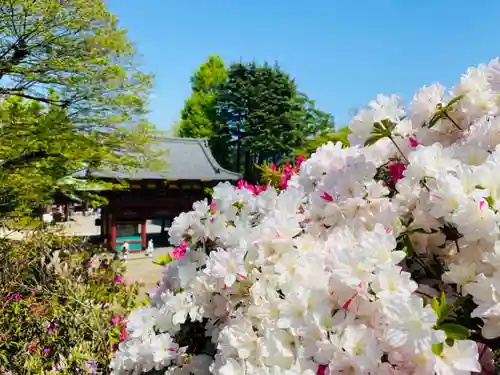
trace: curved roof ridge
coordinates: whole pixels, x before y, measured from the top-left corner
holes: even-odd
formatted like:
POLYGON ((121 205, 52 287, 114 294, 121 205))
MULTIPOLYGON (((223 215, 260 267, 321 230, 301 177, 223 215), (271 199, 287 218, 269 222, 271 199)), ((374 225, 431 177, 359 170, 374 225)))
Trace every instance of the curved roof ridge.
POLYGON ((206 138, 198 138, 201 147, 207 159, 214 169, 215 172, 218 173, 224 172, 228 174, 232 174, 237 177, 241 179, 241 175, 239 173, 231 171, 227 169, 226 169, 219 164, 213 155, 208 144, 208 139, 206 138))
POLYGON ((241 179, 241 174, 227 170, 220 165, 215 158, 210 149, 207 138, 196 138, 162 137, 158 136, 151 140, 155 143, 154 148, 163 149, 167 152, 164 157, 168 164, 165 171, 155 171, 143 169, 128 173, 124 170, 118 171, 91 171, 92 176, 104 178, 139 179, 190 180, 215 181, 236 180, 241 179))

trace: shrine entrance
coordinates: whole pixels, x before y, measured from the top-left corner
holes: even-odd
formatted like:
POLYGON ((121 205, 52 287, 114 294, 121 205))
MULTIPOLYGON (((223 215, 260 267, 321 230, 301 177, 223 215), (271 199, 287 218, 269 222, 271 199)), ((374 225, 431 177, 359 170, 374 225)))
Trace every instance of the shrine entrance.
POLYGON ((102 209, 100 225, 102 239, 112 251, 120 251, 126 241, 129 245, 129 253, 139 252, 145 249, 147 245, 147 220, 161 220, 172 219, 181 213, 191 209, 193 203, 207 197, 204 191, 204 185, 199 182, 185 182, 181 183, 141 181, 131 185, 130 190, 106 192, 102 194, 110 203, 102 209))
POLYGON ((117 221, 115 227, 116 227, 115 242, 115 246, 114 250, 119 252, 126 241, 129 245, 129 251, 132 252, 140 251, 144 249, 146 241, 147 225, 146 220, 140 223, 136 221, 117 221))
POLYGON ((102 208, 100 223, 95 222, 101 227, 101 240, 106 243, 110 250, 119 251, 126 241, 129 245, 129 252, 136 252, 145 249, 147 245, 147 220, 162 220, 163 229, 167 220, 171 220, 183 212, 191 210, 193 203, 208 197, 204 188, 211 188, 223 181, 235 181, 241 178, 240 174, 226 170, 219 165, 213 156, 209 147, 207 139, 171 138, 162 138, 158 147, 167 151, 165 157, 167 164, 166 170, 162 172, 157 172, 146 170, 139 170, 132 174, 126 172, 82 171, 74 177, 84 178, 89 175, 96 179, 111 182, 119 180, 128 180, 129 188, 125 190, 98 191, 98 194, 107 199, 108 205, 102 208))

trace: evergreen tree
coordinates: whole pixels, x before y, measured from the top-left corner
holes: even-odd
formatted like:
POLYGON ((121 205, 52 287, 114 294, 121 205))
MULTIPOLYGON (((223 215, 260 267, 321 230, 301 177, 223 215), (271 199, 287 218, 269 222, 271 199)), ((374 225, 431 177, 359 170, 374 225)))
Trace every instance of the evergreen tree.
POLYGON ((279 162, 293 154, 294 150, 304 146, 308 138, 333 128, 333 118, 329 115, 317 110, 313 102, 305 94, 298 92, 295 82, 278 65, 272 66, 268 64, 260 65, 254 62, 249 64, 239 63, 232 64, 228 71, 228 79, 220 88, 216 104, 216 123, 217 127, 216 136, 224 140, 232 147, 234 156, 232 169, 245 172, 245 177, 251 181, 258 181, 256 164, 261 164, 265 161, 279 162))

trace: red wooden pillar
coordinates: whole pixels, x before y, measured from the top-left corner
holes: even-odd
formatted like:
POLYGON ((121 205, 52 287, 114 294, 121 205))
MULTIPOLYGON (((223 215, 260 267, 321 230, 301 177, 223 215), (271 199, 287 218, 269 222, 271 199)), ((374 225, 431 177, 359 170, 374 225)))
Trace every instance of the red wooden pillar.
POLYGON ((111 247, 112 251, 115 251, 116 243, 116 239, 117 235, 116 230, 116 221, 112 215, 111 220, 111 247))
POLYGON ((145 249, 147 245, 147 221, 148 220, 144 219, 141 225, 141 236, 142 248, 145 249))

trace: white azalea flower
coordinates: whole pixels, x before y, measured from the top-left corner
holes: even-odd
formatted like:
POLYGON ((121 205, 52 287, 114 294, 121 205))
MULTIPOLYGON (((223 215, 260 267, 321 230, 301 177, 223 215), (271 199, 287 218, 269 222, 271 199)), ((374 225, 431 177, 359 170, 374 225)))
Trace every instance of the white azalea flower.
POLYGON ((499 59, 469 70, 450 91, 436 82, 417 91, 406 112, 398 97, 380 95, 350 121, 349 148, 331 142, 318 148, 292 175, 286 189, 258 188, 241 182, 236 186, 226 182, 215 186, 211 199, 195 203, 192 210, 177 216, 170 229, 170 241, 177 246, 187 241, 187 255, 167 265, 157 288, 150 293, 151 306, 138 308, 127 317, 127 336, 114 354, 110 364, 113 374, 133 375, 159 369, 170 375, 332 375, 336 374, 367 375, 464 375, 481 370, 476 342, 468 340, 445 340, 452 332, 444 323, 461 324, 461 318, 440 304, 443 291, 448 305, 472 298, 476 306, 470 316, 482 321, 481 332, 486 339, 500 338, 500 100, 500 64, 499 59), (389 126, 387 135, 366 148, 364 142, 372 136, 377 122, 389 126))

